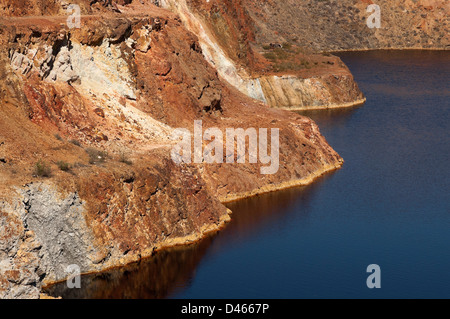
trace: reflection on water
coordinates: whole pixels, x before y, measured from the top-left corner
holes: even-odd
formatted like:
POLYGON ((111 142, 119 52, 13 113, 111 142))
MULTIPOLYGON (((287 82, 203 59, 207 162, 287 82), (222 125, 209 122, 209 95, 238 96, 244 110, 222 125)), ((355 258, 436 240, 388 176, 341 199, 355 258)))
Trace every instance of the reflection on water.
POLYGON ((230 203, 226 206, 233 211, 232 221, 217 237, 214 243, 214 250, 224 246, 229 246, 235 241, 245 242, 246 238, 254 236, 268 225, 270 225, 275 221, 280 224, 288 223, 292 217, 290 214, 295 214, 297 219, 302 219, 304 220, 308 218, 308 210, 306 209, 299 213, 295 213, 294 207, 299 206, 308 207, 315 196, 316 192, 332 173, 329 173, 317 179, 312 185, 291 188, 281 191, 269 193, 230 203))
POLYGON ((353 114, 359 109, 363 107, 363 105, 356 106, 345 108, 336 108, 321 110, 320 109, 316 110, 306 110, 294 111, 301 115, 306 116, 312 118, 316 122, 320 121, 321 125, 331 125, 331 123, 334 127, 341 126, 345 126, 351 119, 353 114))
POLYGON ((227 227, 214 235, 209 236, 200 242, 187 246, 176 247, 158 252, 153 256, 123 267, 113 269, 97 274, 82 275, 81 280, 81 289, 68 289, 65 282, 60 283, 46 288, 46 293, 55 297, 61 296, 65 299, 125 299, 134 298, 145 299, 168 298, 172 296, 176 296, 179 291, 189 286, 195 276, 195 271, 201 261, 209 254, 215 254, 229 246, 234 242, 242 242, 268 224, 275 220, 279 222, 289 217, 282 215, 293 211, 288 209, 297 203, 307 206, 315 191, 326 179, 327 175, 318 178, 314 184, 261 195, 227 204, 233 212, 233 218, 227 227))
POLYGON ((123 299, 138 298, 147 299, 164 298, 176 292, 179 288, 189 283, 197 265, 198 265, 211 241, 210 237, 201 242, 201 243, 181 248, 175 248, 158 252, 154 256, 121 268, 117 268, 97 274, 85 275, 81 277, 81 289, 68 289, 65 282, 57 284, 47 288, 46 292, 50 295, 56 297, 60 296, 66 299, 123 299))

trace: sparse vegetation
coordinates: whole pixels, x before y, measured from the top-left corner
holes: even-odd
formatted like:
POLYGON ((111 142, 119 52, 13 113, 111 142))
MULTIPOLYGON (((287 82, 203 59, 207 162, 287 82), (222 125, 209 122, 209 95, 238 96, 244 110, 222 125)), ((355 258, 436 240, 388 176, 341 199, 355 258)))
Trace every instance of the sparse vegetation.
POLYGON ((281 48, 277 48, 273 51, 276 55, 277 59, 284 59, 282 60, 289 58, 289 54, 285 49, 281 48))
POLYGON ((277 59, 277 55, 276 57, 275 53, 271 52, 266 52, 265 54, 264 52, 264 57, 269 60, 272 60, 273 61, 277 59))
POLYGON ((288 50, 290 50, 292 46, 291 43, 287 42, 286 42, 282 44, 283 49, 288 50))
POLYGON ((121 152, 119 156, 119 161, 128 165, 132 165, 132 161, 130 160, 125 152, 121 152))
POLYGON ((278 63, 274 66, 274 70, 278 72, 282 72, 291 70, 294 71, 298 70, 302 68, 301 65, 300 65, 296 63, 287 61, 288 62, 284 62, 278 63))
POLYGON ((73 144, 74 145, 75 145, 79 147, 81 146, 81 143, 77 140, 71 139, 69 142, 73 144))
POLYGON ((39 177, 50 177, 51 173, 51 169, 49 165, 45 161, 41 160, 40 160, 35 164, 34 171, 34 175, 38 176, 39 177))
POLYGON ((107 152, 90 147, 91 148, 87 148, 86 151, 89 156, 89 163, 92 164, 101 163, 105 162, 108 156, 107 152))
POLYGON ((63 141, 63 139, 59 134, 55 134, 54 137, 60 141, 63 141))
POLYGON ((64 161, 58 161, 57 164, 58 168, 62 171, 66 172, 70 170, 71 168, 70 164, 64 161))
POLYGON ((264 46, 263 49, 270 49, 270 51, 263 53, 263 56, 272 63, 273 71, 277 72, 281 72, 298 71, 304 69, 310 69, 318 65, 319 63, 313 59, 310 61, 305 58, 311 55, 303 48, 295 45, 288 41, 283 43, 281 48, 272 48, 269 46, 264 46))

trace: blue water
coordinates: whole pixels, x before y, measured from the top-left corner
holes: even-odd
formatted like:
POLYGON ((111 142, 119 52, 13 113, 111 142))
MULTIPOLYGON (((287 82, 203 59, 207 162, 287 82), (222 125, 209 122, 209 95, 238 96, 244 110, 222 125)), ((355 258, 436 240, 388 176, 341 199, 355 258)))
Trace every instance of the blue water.
POLYGON ((359 53, 342 53, 341 58, 348 66, 368 100, 364 106, 343 110, 310 111, 301 113, 314 119, 329 143, 345 160, 343 168, 321 178, 312 185, 269 194, 233 203, 229 207, 234 211, 232 223, 217 235, 189 248, 170 251, 133 267, 125 272, 122 270, 105 277, 85 278, 86 288, 75 296, 66 291, 65 297, 206 298, 450 298, 450 171, 449 167, 450 143, 449 133, 450 107, 450 52, 380 51, 359 53), (365 271, 369 264, 378 264, 381 269, 381 289, 369 289, 365 283, 369 274, 365 271))

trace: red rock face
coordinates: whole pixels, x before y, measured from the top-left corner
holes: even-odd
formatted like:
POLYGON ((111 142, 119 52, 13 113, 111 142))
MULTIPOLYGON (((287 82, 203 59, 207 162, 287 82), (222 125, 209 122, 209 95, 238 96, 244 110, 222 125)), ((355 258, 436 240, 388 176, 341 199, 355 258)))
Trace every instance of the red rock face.
POLYGON ((16 0, 18 1, 0 0, 0 9, 3 16, 20 17, 18 16, 30 16, 51 15, 56 14, 60 8, 60 4, 55 0, 44 1, 28 0, 16 0))
POLYGON ((223 85, 217 76, 217 72, 205 61, 199 47, 197 38, 192 33, 180 32, 182 25, 178 20, 172 20, 161 23, 164 25, 161 30, 152 35, 152 48, 146 52, 136 52, 137 86, 139 92, 138 107, 149 113, 156 119, 174 127, 179 127, 182 123, 191 124, 196 119, 202 118, 207 113, 221 108, 222 92, 223 85))
POLYGON ((247 66, 251 69, 257 69, 264 66, 264 60, 261 55, 254 51, 251 43, 255 43, 255 25, 249 13, 241 0, 207 2, 198 0, 186 1, 191 9, 196 13, 202 17, 203 22, 207 25, 214 35, 214 37, 230 58, 242 64, 247 66))

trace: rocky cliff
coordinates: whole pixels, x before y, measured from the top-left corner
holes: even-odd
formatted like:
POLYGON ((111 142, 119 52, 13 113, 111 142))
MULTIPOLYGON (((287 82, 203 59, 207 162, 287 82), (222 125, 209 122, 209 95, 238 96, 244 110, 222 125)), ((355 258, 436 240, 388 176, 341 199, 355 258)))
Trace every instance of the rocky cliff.
MULTIPOLYGON (((43 285, 67 279, 67 266, 77 264, 83 273, 95 272, 136 261, 164 247, 191 243, 224 226, 230 218, 230 212, 222 203, 244 197, 311 182, 315 177, 341 166, 343 160, 327 143, 315 123, 308 118, 278 108, 298 109, 346 106, 364 102, 364 97, 341 59, 323 51, 391 47, 447 48, 448 44, 447 22, 448 4, 440 1, 397 1, 400 7, 390 8, 381 0, 384 21, 395 21, 396 28, 372 30, 365 25, 365 8, 371 1, 272 1, 228 0, 223 1, 171 0, 152 1, 142 0, 97 1, 79 0, 0 0, 0 263, 0 298, 38 298, 43 285), (171 137, 177 127, 193 132, 195 120, 201 120, 204 129, 251 128, 279 129, 279 168, 275 174, 261 174, 262 163, 175 164, 170 154, 176 142, 171 137), (71 3, 80 6, 81 27, 69 27, 67 20, 71 3)), ((234 154, 224 153, 223 160, 234 154)))
POLYGON ((198 36, 201 47, 207 61, 218 70, 220 77, 227 81, 243 93, 251 97, 262 101, 272 107, 296 110, 352 106, 364 103, 365 99, 354 80, 350 72, 338 57, 313 51, 303 45, 287 42, 281 37, 275 38, 269 43, 262 42, 258 33, 258 18, 251 14, 250 4, 258 5, 259 2, 246 3, 240 0, 212 1, 180 0, 156 1, 159 5, 169 9, 178 14, 186 27, 198 36))
POLYGON ((342 159, 328 144, 310 119, 290 112, 274 109, 243 94, 219 76, 218 72, 205 58, 199 37, 188 30, 177 14, 147 3, 119 3, 78 1, 82 15, 80 29, 67 26, 66 2, 55 1, 43 6, 41 1, 23 1, 18 5, 3 1, 0 8, 4 14, 0 21, 0 181, 0 298, 38 298, 43 285, 67 279, 67 266, 77 264, 83 273, 94 272, 128 263, 150 255, 163 247, 191 243, 224 226, 230 218, 230 211, 221 203, 244 197, 311 182, 315 177, 342 166, 342 159), (204 128, 254 128, 279 129, 279 170, 274 174, 261 174, 262 163, 206 164, 176 164, 170 156, 175 142, 171 137, 174 128, 193 130, 194 120, 202 120, 204 128))

